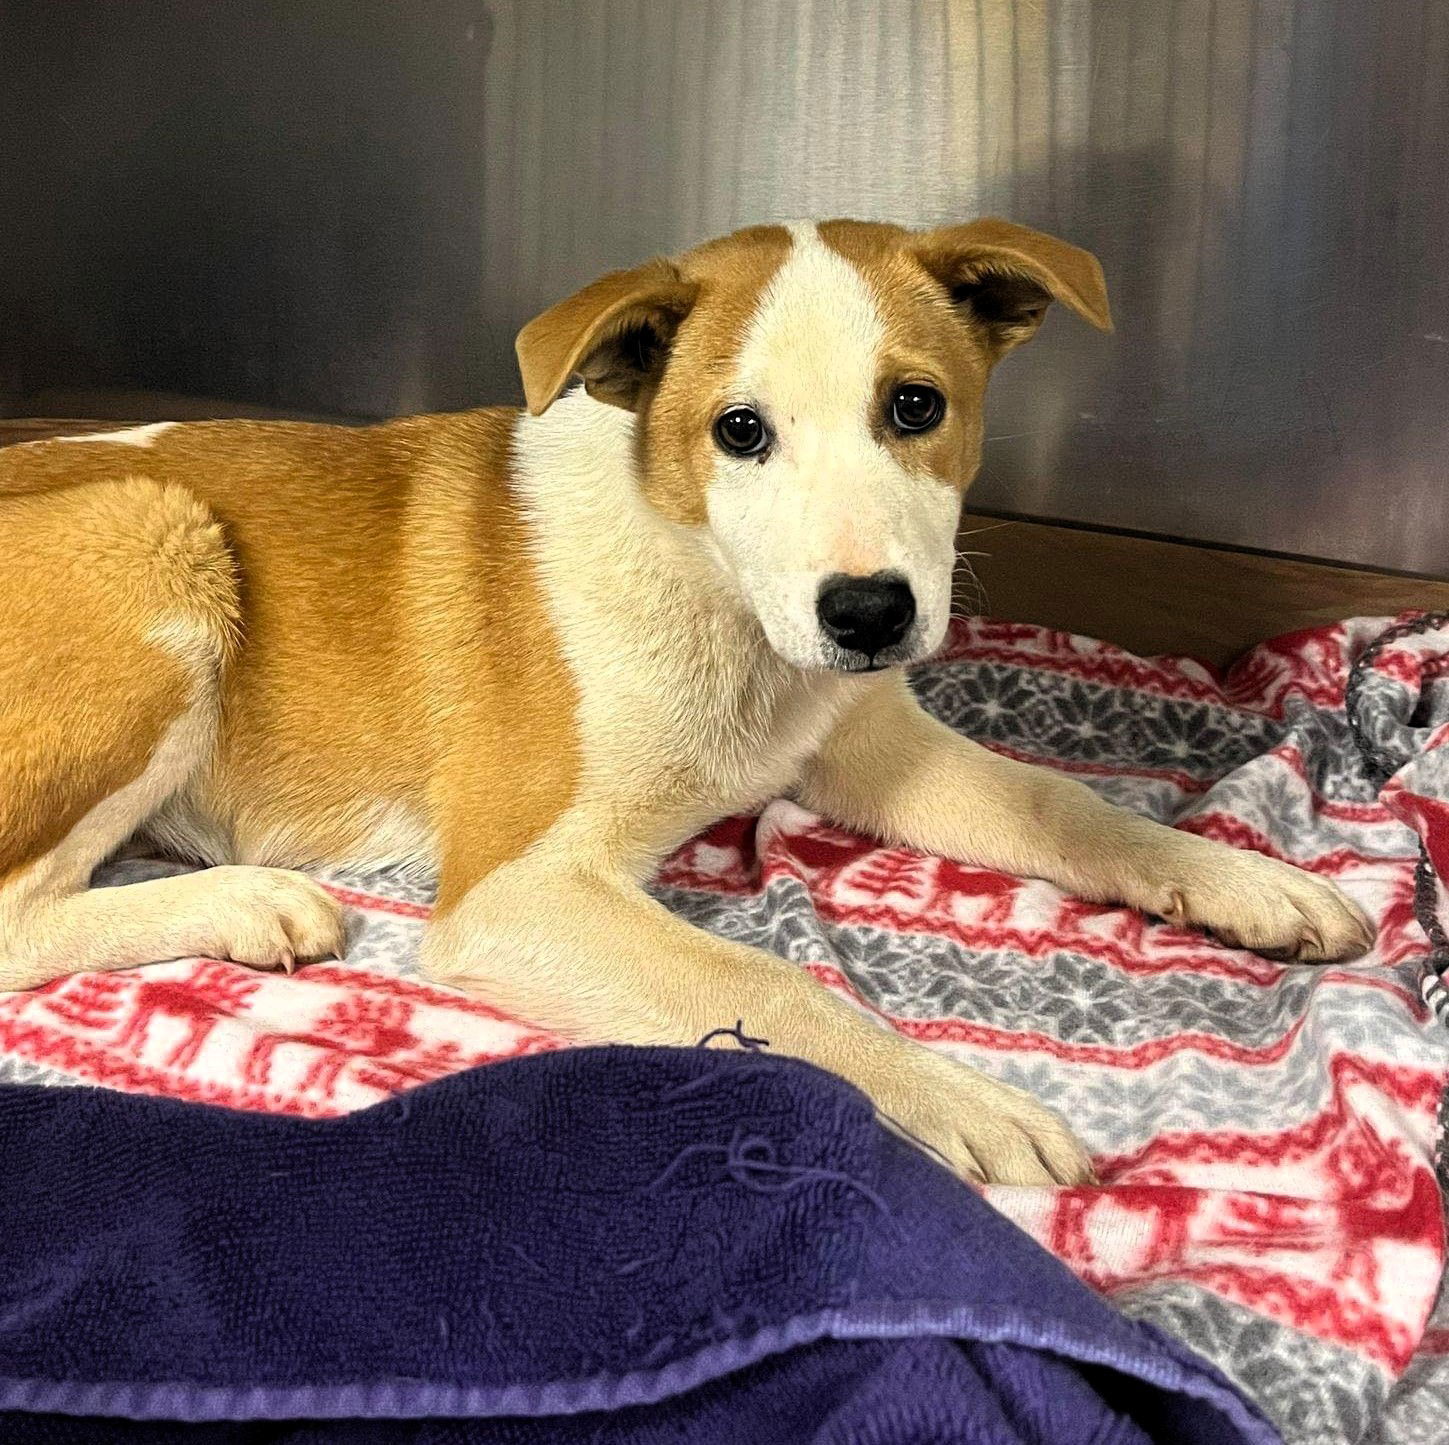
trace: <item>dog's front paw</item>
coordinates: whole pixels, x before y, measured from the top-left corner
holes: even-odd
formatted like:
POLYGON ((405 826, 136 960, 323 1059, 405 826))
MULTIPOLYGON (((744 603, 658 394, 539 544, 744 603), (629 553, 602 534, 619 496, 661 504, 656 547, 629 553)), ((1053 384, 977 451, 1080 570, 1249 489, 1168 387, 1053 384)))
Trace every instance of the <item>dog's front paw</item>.
POLYGON ((198 951, 260 969, 292 971, 299 961, 342 956, 345 948, 345 933, 341 908, 317 883, 297 872, 256 866, 221 866, 186 876, 205 899, 206 939, 198 951))
POLYGON ((1205 928, 1231 946, 1247 948, 1273 959, 1311 963, 1339 961, 1359 957, 1372 947, 1376 931, 1366 915, 1333 883, 1278 860, 1210 843, 1211 853, 1198 858, 1190 876, 1169 886, 1165 903, 1157 911, 1171 922, 1205 928))
POLYGON ((1088 1154, 1059 1116, 1029 1095, 956 1062, 913 1045, 909 1052, 909 1064, 885 1098, 877 1099, 888 1122, 936 1154, 958 1174, 982 1183, 1043 1186, 1088 1184, 1096 1180, 1088 1154))

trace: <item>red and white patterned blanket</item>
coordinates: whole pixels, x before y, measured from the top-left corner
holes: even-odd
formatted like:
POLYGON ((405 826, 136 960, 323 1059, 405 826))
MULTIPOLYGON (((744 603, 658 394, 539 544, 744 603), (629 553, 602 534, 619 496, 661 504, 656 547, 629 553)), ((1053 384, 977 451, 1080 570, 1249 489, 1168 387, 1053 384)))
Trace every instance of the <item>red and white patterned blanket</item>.
MULTIPOLYGON (((686 846, 661 870, 658 896, 701 927, 777 950, 913 1037, 1031 1090, 1067 1115, 1096 1155, 1104 1187, 1087 1190, 991 1190, 993 1202, 1124 1308, 1177 1334, 1238 1379, 1294 1442, 1449 1440, 1449 1318, 1430 1320, 1444 1264, 1441 1199, 1435 1173, 1440 1104, 1449 1076, 1449 1033, 1420 999, 1419 973, 1428 946, 1413 909, 1416 827, 1449 817, 1449 789, 1437 758, 1403 771, 1380 800, 1346 725, 1341 703, 1351 660, 1385 625, 1371 618, 1282 638, 1256 649, 1224 676, 1188 658, 1139 659, 1105 644, 1025 626, 973 621, 916 680, 927 707, 1002 752, 1072 772, 1120 803, 1236 846, 1269 852, 1339 880, 1381 926, 1373 957, 1355 967, 1287 968, 1126 911, 1079 903, 1046 884, 872 845, 781 801, 757 819, 729 819, 686 846)), ((244 1108, 320 1116, 352 1110, 453 1070, 560 1045, 550 1035, 416 975, 416 945, 428 911, 428 886, 396 876, 351 874, 325 880, 352 912, 348 960, 282 978, 207 959, 73 977, 32 993, 0 996, 0 1079, 98 1084, 244 1108)), ((1401 642, 1377 660, 1364 690, 1385 726, 1425 750, 1449 736, 1449 638, 1433 633, 1401 642)), ((125 863, 100 881, 126 881, 164 866, 125 863)))

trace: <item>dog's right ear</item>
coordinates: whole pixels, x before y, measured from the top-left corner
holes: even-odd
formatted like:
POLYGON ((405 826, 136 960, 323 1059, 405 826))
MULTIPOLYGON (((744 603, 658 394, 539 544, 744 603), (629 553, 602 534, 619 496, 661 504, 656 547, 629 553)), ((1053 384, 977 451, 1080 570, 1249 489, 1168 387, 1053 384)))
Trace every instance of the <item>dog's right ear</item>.
POLYGON ((671 261, 660 258, 636 268, 607 275, 530 321, 517 336, 516 347, 529 412, 539 416, 555 401, 575 374, 581 375, 591 396, 631 411, 662 371, 673 336, 695 302, 698 285, 685 280, 671 261))

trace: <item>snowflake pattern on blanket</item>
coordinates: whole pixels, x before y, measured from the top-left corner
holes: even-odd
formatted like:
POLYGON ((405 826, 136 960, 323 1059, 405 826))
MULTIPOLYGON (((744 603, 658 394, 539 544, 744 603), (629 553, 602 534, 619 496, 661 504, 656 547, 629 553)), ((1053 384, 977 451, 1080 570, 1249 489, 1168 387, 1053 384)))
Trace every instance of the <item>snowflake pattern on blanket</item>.
MULTIPOLYGON (((782 801, 756 819, 728 819, 682 848, 660 872, 657 896, 701 928, 776 951, 908 1035, 1031 1091, 1069 1117, 1096 1157, 1103 1188, 988 1191, 995 1204, 1125 1310, 1177 1334, 1249 1390, 1293 1442, 1449 1440, 1449 1310, 1432 1315, 1443 1271, 1442 1210, 1434 1171, 1449 1038, 1418 995, 1426 941, 1412 908, 1417 818, 1449 816, 1422 779, 1444 780, 1444 769, 1419 765, 1390 783, 1386 808, 1360 762, 1341 709, 1349 664, 1386 623, 1365 619, 1273 640, 1221 675, 1187 658, 1140 659, 1101 643, 1025 626, 978 621, 959 627, 943 657, 915 675, 925 706, 964 732, 1007 754, 1073 773, 1117 803, 1238 847, 1257 849, 1335 878, 1380 924, 1375 954, 1353 967, 1284 967, 1124 910, 1084 904, 1043 883, 873 845, 782 801)), ((557 1038, 419 977, 414 960, 430 897, 425 884, 379 873, 325 879, 351 912, 348 959, 281 978, 206 959, 69 978, 29 994, 0 995, 0 1079, 95 1083, 245 1108, 318 1116, 348 1111, 456 1069, 561 1045, 557 1038)), ((1445 636, 1411 637, 1376 661, 1370 693, 1446 742, 1445 636)), ((166 866, 131 862, 105 870, 99 883, 126 882, 166 866)))

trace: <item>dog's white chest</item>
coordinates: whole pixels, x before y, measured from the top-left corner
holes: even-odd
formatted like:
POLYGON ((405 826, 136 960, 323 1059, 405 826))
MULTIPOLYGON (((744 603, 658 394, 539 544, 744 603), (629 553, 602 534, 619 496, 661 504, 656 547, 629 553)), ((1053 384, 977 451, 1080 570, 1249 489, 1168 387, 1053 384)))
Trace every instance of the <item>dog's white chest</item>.
POLYGON ((778 676, 694 678, 693 693, 675 721, 677 729, 667 751, 654 756, 666 767, 680 761, 693 773, 691 790, 719 814, 752 810, 792 789, 807 761, 817 752, 842 711, 843 690, 835 679, 797 676, 782 679, 778 676))

